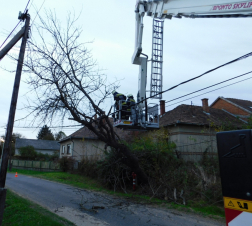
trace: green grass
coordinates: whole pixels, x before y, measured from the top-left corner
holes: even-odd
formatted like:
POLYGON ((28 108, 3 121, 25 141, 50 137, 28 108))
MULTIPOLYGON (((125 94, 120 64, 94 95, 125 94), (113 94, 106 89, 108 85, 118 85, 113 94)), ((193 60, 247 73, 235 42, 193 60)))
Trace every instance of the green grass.
POLYGON ((167 201, 154 198, 150 200, 150 196, 139 195, 134 193, 130 193, 126 194, 121 192, 115 192, 111 190, 107 189, 103 186, 97 181, 93 179, 79 175, 62 172, 44 172, 27 170, 19 169, 13 169, 12 172, 13 173, 17 172, 21 174, 33 176, 40 178, 58 182, 66 184, 85 189, 96 191, 101 191, 105 192, 109 194, 115 195, 126 198, 130 198, 135 200, 139 202, 143 202, 144 203, 161 205, 167 208, 177 209, 183 211, 190 212, 194 212, 202 214, 205 216, 213 216, 219 218, 225 217, 225 213, 223 208, 217 205, 208 205, 207 203, 200 201, 188 202, 186 206, 173 203, 167 203, 167 201))
POLYGON ((3 220, 2 225, 5 226, 61 226, 74 226, 74 224, 52 213, 38 205, 30 201, 24 199, 15 194, 9 190, 7 190, 6 205, 4 212, 3 220))

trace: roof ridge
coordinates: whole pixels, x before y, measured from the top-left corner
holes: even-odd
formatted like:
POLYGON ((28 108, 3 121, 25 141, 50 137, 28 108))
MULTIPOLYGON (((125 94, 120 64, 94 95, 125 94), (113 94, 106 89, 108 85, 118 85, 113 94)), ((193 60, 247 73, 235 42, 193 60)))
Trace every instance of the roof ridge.
POLYGON ((55 140, 49 140, 37 139, 23 138, 19 138, 17 137, 16 139, 30 140, 39 141, 57 141, 55 140))
POLYGON ((225 97, 225 99, 231 99, 237 100, 246 101, 252 102, 251 100, 240 99, 236 98, 232 98, 228 97, 228 98, 225 97))

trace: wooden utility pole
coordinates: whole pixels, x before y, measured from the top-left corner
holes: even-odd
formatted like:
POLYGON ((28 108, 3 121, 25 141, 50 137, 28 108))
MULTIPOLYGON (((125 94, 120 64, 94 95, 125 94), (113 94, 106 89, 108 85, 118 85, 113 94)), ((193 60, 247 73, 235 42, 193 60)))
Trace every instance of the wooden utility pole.
POLYGON ((26 13, 21 15, 23 20, 25 19, 26 20, 25 25, 25 30, 23 36, 22 43, 20 49, 19 57, 18 62, 15 79, 13 90, 11 103, 9 113, 7 128, 5 138, 5 142, 2 157, 0 176, 0 225, 2 225, 3 216, 5 204, 6 194, 6 190, 5 186, 7 169, 8 165, 8 160, 10 155, 11 147, 11 139, 13 130, 14 122, 15 115, 17 102, 20 83, 23 64, 26 45, 28 37, 29 28, 30 20, 30 16, 26 13))

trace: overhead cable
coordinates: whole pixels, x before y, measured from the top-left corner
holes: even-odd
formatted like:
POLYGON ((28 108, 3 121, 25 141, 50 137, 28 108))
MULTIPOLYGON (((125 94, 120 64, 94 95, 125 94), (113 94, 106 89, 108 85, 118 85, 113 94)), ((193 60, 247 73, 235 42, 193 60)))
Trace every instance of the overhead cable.
POLYGON ((229 65, 238 61, 243 60, 247 58, 252 56, 252 52, 249 53, 240 57, 229 62, 212 69, 200 75, 185 81, 178 84, 170 88, 151 96, 143 100, 143 101, 154 97, 160 94, 162 94, 169 91, 174 89, 181 85, 182 85, 197 79, 216 70, 228 65, 229 65))
POLYGON ((190 95, 204 90, 215 86, 226 82, 230 81, 234 79, 237 79, 238 78, 249 74, 252 73, 252 71, 245 73, 241 75, 233 77, 234 78, 228 79, 223 81, 207 87, 201 89, 190 93, 176 98, 165 102, 166 103, 168 103, 178 99, 182 98, 186 96, 189 96, 190 95))
MULTIPOLYGON (((84 125, 70 125, 68 126, 53 126, 48 128, 70 128, 82 126, 84 125)), ((27 127, 23 126, 25 127, 19 126, 14 126, 14 128, 18 128, 29 129, 33 128, 31 129, 38 129, 43 127, 39 127, 25 126, 27 127)))
POLYGON ((1 45, 0 48, 1 50, 2 47, 12 34, 21 22, 21 19, 14 28, 7 37, 1 45))
MULTIPOLYGON (((2 47, 12 34, 21 22, 21 19, 14 28, 7 37, 1 45, 0 48, 1 50, 2 47)), ((25 8, 24 12, 25 14, 25 10, 26 11, 29 4, 30 0, 29 0, 25 8)))
POLYGON ((36 16, 35 17, 32 22, 31 26, 32 26, 35 20, 39 14, 39 13, 41 9, 44 4, 45 0, 44 0, 39 9, 38 11, 35 7, 34 7, 37 12, 36 16))
POLYGON ((30 0, 28 0, 28 2, 25 8, 24 13, 25 13, 27 9, 30 2, 30 0))
POLYGON ((196 96, 194 96, 190 98, 177 102, 173 104, 167 105, 165 106, 167 107, 180 103, 181 103, 188 100, 201 96, 205 94, 213 92, 217 90, 219 90, 223 88, 230 87, 228 86, 234 85, 247 80, 252 79, 252 77, 248 77, 250 78, 244 79, 243 80, 233 83, 230 84, 216 89, 203 93, 196 96))

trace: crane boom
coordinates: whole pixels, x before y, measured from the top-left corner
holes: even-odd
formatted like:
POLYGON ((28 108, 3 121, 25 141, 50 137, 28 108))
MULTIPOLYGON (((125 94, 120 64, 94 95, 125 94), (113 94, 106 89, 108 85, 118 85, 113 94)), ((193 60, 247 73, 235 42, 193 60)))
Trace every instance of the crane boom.
POLYGON ((181 18, 181 16, 194 18, 198 16, 210 17, 213 16, 221 16, 223 17, 232 15, 235 16, 252 16, 252 1, 236 0, 150 0, 146 1, 138 1, 136 10, 140 6, 138 5, 144 3, 147 15, 152 17, 165 19, 166 18, 170 19, 173 17, 181 18))

